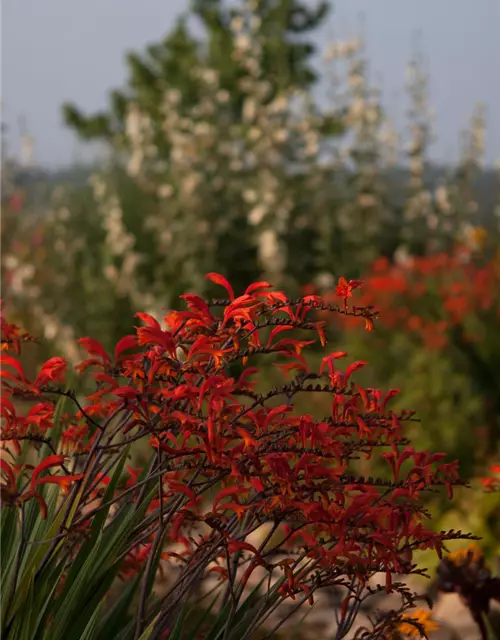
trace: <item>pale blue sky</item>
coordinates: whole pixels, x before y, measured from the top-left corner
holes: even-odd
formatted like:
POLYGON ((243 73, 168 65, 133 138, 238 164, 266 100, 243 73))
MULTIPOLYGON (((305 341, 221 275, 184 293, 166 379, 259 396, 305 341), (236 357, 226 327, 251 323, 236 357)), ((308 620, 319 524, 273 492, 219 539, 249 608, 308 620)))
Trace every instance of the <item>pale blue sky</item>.
MULTIPOLYGON (((126 50, 140 50, 143 46, 159 39, 172 25, 175 18, 186 6, 187 0, 13 0, 3 0, 2 41, 2 98, 4 105, 4 119, 12 128, 11 138, 14 148, 18 116, 25 116, 30 131, 36 138, 38 161, 53 166, 67 164, 73 160, 79 147, 73 135, 62 126, 60 104, 71 100, 84 109, 92 111, 105 106, 108 90, 122 84, 125 78, 124 54, 126 50)), ((325 45, 332 33, 342 38, 354 33, 362 15, 373 76, 382 86, 387 107, 402 129, 404 125, 405 96, 404 92, 405 68, 411 54, 416 32, 420 32, 422 45, 431 75, 431 101, 437 112, 436 127, 438 139, 433 149, 434 159, 451 162, 457 157, 460 130, 465 126, 475 103, 482 100, 486 105, 488 122, 487 157, 490 162, 500 159, 500 0, 336 0, 334 11, 328 24, 318 36, 318 44, 325 45)))

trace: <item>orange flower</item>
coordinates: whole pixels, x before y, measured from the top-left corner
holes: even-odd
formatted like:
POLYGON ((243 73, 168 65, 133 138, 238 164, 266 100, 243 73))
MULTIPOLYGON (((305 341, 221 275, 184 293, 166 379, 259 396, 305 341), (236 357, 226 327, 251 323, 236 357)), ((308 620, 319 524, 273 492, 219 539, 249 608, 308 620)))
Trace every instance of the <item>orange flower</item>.
POLYGON ((357 288, 361 286, 362 281, 356 280, 351 280, 348 282, 344 277, 340 277, 338 283, 336 287, 336 295, 345 298, 352 297, 352 291, 357 288))
POLYGON ((414 613, 408 614, 404 614, 402 618, 411 622, 400 622, 396 629, 398 633, 409 638, 421 638, 423 635, 417 626, 413 622, 419 624, 426 635, 430 632, 438 630, 439 626, 431 617, 431 612, 421 609, 417 609, 414 613))
POLYGON ((483 557, 483 553, 477 544, 472 544, 464 548, 458 549, 457 551, 453 552, 448 555, 448 559, 455 565, 459 566, 469 561, 469 559, 475 563, 483 557))
POLYGON ((374 330, 374 322, 372 318, 370 317, 365 317, 365 330, 369 332, 375 331, 374 330))

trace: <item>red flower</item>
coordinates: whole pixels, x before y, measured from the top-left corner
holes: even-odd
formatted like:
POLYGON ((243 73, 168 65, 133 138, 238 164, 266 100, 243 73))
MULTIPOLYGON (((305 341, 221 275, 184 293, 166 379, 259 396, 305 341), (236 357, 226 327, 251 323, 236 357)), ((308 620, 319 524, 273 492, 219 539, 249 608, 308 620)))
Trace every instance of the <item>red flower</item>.
MULTIPOLYGON (((21 415, 11 396, 31 390, 18 361, 6 356, 2 421, 18 451, 12 451, 13 462, 1 459, 2 493, 8 505, 20 507, 29 500, 38 500, 44 518, 48 514, 41 485, 57 484, 64 493, 74 482, 82 481, 71 494, 71 515, 53 548, 71 552, 82 542, 81 534, 100 512, 108 519, 125 515, 120 506, 141 510, 143 517, 134 519, 133 540, 125 539, 120 574, 123 578, 155 564, 154 551, 165 561, 182 564, 181 579, 168 588, 180 599, 212 569, 239 591, 258 567, 273 578, 278 567, 283 573, 277 598, 304 598, 312 602, 317 589, 352 584, 354 592, 379 571, 386 572, 386 589, 398 590, 390 575, 408 570, 403 560, 416 548, 441 550, 445 541, 459 534, 435 532, 425 526, 421 493, 435 485, 451 488, 457 480, 456 466, 435 455, 400 446, 409 414, 385 410, 393 393, 353 385, 352 376, 367 363, 359 360, 338 368, 348 353, 338 350, 324 358, 318 370, 311 370, 307 350, 314 341, 324 343, 324 324, 312 314, 329 307, 319 295, 293 300, 263 281, 253 284, 239 297, 221 275, 209 274, 210 280, 224 287, 230 300, 205 301, 190 293, 183 296, 187 309, 166 314, 163 327, 150 314, 138 313, 142 325, 116 345, 113 360, 98 341, 86 337, 80 341, 91 357, 78 368, 86 394, 84 398, 51 386, 30 410, 21 415), (49 455, 32 470, 18 459, 21 439, 37 438, 36 453, 50 447, 56 404, 60 395, 68 396, 67 406, 56 411, 63 438, 57 445, 72 453, 67 468, 62 454, 49 455), (379 457, 383 451, 395 481, 349 476, 353 463, 362 455, 379 457), (284 381, 273 373, 273 387, 266 387, 267 376, 259 376, 259 358, 268 358, 288 375, 284 381), (126 462, 127 449, 137 446, 143 472, 129 468, 123 478, 114 476, 126 462), (262 527, 270 527, 260 543, 250 537, 262 527), (67 533, 77 539, 67 549, 67 533), (91 365, 97 369, 89 375, 84 372, 91 365), (244 370, 234 375, 234 364, 244 370), (302 412, 306 402, 311 413, 302 412), (83 468, 85 475, 71 472, 83 468)), ((63 380, 66 364, 62 358, 52 358, 43 365, 35 384, 63 380)), ((364 318, 369 328, 376 313, 369 307, 346 308, 331 305, 338 317, 364 318)), ((336 293, 347 300, 361 282, 340 280, 336 293)))
POLYGON ((60 357, 53 357, 46 361, 42 367, 34 383, 34 387, 39 387, 51 382, 63 382, 67 367, 67 361, 60 357))
POLYGON ((336 287, 336 295, 344 299, 344 306, 347 306, 347 299, 352 297, 352 291, 361 286, 363 282, 359 280, 353 280, 347 281, 344 277, 340 277, 338 283, 336 287))
POLYGON ((64 463, 65 455, 53 455, 47 457, 33 469, 30 480, 29 489, 21 493, 17 493, 17 479, 12 466, 4 460, 0 458, 1 469, 4 473, 7 480, 6 484, 2 484, 2 492, 10 496, 10 502, 13 504, 21 504, 33 498, 37 500, 40 506, 42 517, 45 520, 47 516, 47 506, 43 498, 37 489, 40 485, 47 484, 56 484, 66 490, 69 484, 82 478, 83 474, 56 476, 48 475, 40 477, 41 474, 52 467, 59 467, 64 463))

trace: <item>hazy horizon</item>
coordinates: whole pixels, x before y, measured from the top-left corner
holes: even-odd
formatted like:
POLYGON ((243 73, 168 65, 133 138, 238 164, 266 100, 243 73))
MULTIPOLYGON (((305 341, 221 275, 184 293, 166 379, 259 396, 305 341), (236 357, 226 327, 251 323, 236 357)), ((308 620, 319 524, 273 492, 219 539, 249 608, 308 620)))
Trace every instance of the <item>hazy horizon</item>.
MULTIPOLYGON (((2 85, 3 120, 9 128, 8 140, 12 153, 19 150, 19 117, 24 118, 29 133, 36 139, 36 160, 42 165, 52 168, 70 165, 76 160, 90 159, 93 154, 62 123, 61 104, 67 101, 74 102, 87 113, 106 108, 108 91, 124 85, 126 79, 125 54, 128 50, 142 51, 146 45, 159 40, 171 29, 177 16, 187 7, 187 0, 149 0, 143 3, 119 0, 92 0, 80 5, 59 0, 22 0, 4 0, 2 23, 2 85)), ((431 159, 444 164, 456 161, 459 151, 460 133, 466 126, 477 102, 485 103, 487 120, 486 157, 488 165, 500 159, 500 82, 493 79, 500 76, 500 3, 496 0, 480 0, 476 3, 459 0, 442 0, 438 3, 399 2, 395 0, 337 0, 328 23, 318 32, 318 48, 322 51, 332 38, 343 39, 356 35, 362 18, 371 76, 382 91, 384 104, 400 133, 405 134, 405 73, 417 34, 430 76, 430 103, 436 109, 435 132, 437 139, 432 149, 431 159)))

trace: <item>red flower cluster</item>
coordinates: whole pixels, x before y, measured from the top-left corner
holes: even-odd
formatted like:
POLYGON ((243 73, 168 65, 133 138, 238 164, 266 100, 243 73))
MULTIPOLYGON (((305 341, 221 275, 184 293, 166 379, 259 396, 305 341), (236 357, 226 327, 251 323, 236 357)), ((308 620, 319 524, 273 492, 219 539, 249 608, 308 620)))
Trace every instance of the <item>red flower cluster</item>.
MULTIPOLYGON (((303 338, 308 331, 325 345, 325 322, 316 320, 318 311, 329 310, 345 316, 362 317, 371 329, 375 312, 369 308, 347 308, 347 299, 361 283, 340 281, 338 295, 345 299, 342 309, 312 295, 293 301, 264 281, 252 285, 238 298, 222 275, 209 274, 208 278, 226 288, 228 299, 208 303, 192 293, 183 295, 188 310, 168 312, 162 324, 146 313, 136 314, 141 323, 135 334, 121 339, 111 356, 95 339, 83 338, 80 343, 90 356, 76 368, 93 385, 84 402, 65 387, 66 363, 61 357, 48 359, 33 382, 27 379, 19 362, 11 355, 2 356, 3 400, 2 490, 12 497, 10 504, 19 507, 30 497, 38 499, 37 487, 44 482, 72 487, 72 527, 86 527, 101 510, 103 488, 109 485, 109 473, 127 446, 144 439, 150 443, 151 463, 142 470, 131 469, 116 488, 113 502, 149 500, 148 513, 135 540, 124 557, 123 576, 140 569, 167 539, 164 559, 180 566, 178 580, 166 596, 157 628, 168 628, 179 605, 204 576, 215 573, 229 584, 233 599, 240 599, 246 584, 257 569, 280 579, 279 597, 313 601, 316 590, 339 585, 349 589, 340 624, 350 620, 348 603, 358 607, 365 582, 378 571, 386 572, 386 589, 390 590, 392 573, 422 572, 408 562, 414 548, 434 548, 439 554, 446 540, 458 537, 456 532, 436 533, 425 527, 426 512, 421 503, 422 492, 434 486, 446 486, 450 494, 458 479, 456 464, 443 462, 444 455, 415 451, 404 439, 404 425, 412 413, 395 414, 387 405, 396 392, 360 388, 351 377, 365 362, 355 362, 340 370, 337 362, 347 354, 337 351, 325 357, 319 372, 312 372, 302 351, 316 340, 303 338), (61 451, 53 453, 34 469, 16 467, 16 445, 27 438, 50 445, 49 433, 54 426, 56 412, 63 431, 61 443, 71 462, 67 468, 61 451), (351 477, 351 462, 362 455, 369 457, 386 448, 383 455, 393 472, 393 481, 351 477), (256 361, 267 354, 288 380, 279 388, 263 389, 256 361), (331 398, 330 415, 315 416, 315 394, 331 398), (59 397, 69 398, 75 409, 67 413, 55 410, 59 397), (19 397, 34 403, 24 415, 19 415, 15 400, 19 397), (297 399, 309 396, 311 411, 306 414, 297 409, 297 399), (40 477, 41 472, 57 465, 65 475, 40 477), (265 527, 267 532, 260 543, 250 542, 251 535, 265 527), (22 487, 25 474, 29 476, 28 489, 22 487)), ((2 341, 16 345, 16 330, 2 320, 2 341)))
MULTIPOLYGON (((455 327, 463 327, 467 340, 474 341, 482 338, 480 323, 471 321, 475 317, 491 317, 492 323, 497 323, 500 318, 500 261, 496 258, 481 264, 467 260, 463 250, 458 248, 450 254, 438 254, 412 258, 408 263, 401 265, 392 264, 385 258, 378 259, 374 264, 370 274, 364 281, 365 285, 360 301, 363 306, 375 305, 380 311, 382 325, 389 329, 402 328, 417 335, 431 348, 441 348, 447 345, 449 339, 447 332, 455 327)), ((338 285, 334 296, 343 295, 338 285)))

